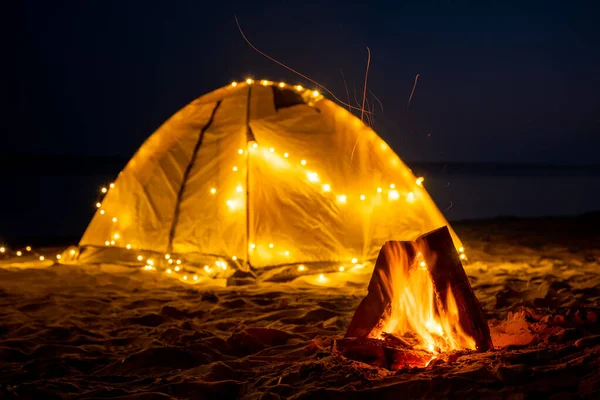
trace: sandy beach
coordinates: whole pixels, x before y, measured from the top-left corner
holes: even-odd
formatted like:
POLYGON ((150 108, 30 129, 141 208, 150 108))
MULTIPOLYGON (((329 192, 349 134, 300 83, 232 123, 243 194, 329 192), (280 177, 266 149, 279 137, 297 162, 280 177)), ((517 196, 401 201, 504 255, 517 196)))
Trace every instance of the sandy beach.
MULTIPOLYGON (((304 276, 285 283, 259 282, 249 286, 224 287, 224 281, 203 281, 189 284, 137 268, 108 265, 64 265, 34 262, 18 266, 5 258, 0 267, 0 399, 170 399, 389 398, 562 398, 598 398, 600 394, 600 235, 596 227, 600 216, 591 214, 576 218, 500 219, 452 224, 467 247, 470 262, 464 266, 489 322, 496 350, 484 353, 459 352, 432 362, 428 367, 390 371, 330 354, 333 341, 344 334, 355 309, 366 292, 370 271, 347 272, 328 275, 326 284, 316 284, 313 276, 304 276)), ((56 249, 38 249, 43 254, 56 254, 56 249)))

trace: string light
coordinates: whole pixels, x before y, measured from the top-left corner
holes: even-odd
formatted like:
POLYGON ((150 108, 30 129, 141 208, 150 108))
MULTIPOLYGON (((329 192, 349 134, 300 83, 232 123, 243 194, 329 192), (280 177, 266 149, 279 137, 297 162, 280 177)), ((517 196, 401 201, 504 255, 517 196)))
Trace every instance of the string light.
POLYGON ((358 260, 357 258, 352 258, 351 262, 353 263, 351 264, 355 264, 359 261, 358 260))
POLYGON ((237 260, 237 258, 234 254, 234 256, 232 256, 232 260, 235 261, 237 260))
POLYGON ((303 89, 304 88, 300 85, 298 85, 295 87, 297 91, 302 91, 303 89))
POLYGON ((414 202, 415 198, 415 196, 413 192, 409 192, 407 195, 407 201, 410 202, 414 202))
POLYGON ((231 86, 234 87, 238 86, 237 85, 237 82, 233 81, 232 83, 231 81, 231 86))
POLYGON ((268 82, 266 80, 262 80, 261 83, 263 86, 267 86, 268 82))
POLYGON ((388 194, 388 198, 391 200, 397 200, 399 198, 399 194, 398 191, 394 190, 390 190, 388 194))
POLYGON ((210 267, 207 265, 205 265, 204 268, 205 272, 210 273, 210 267))
POLYGON ((118 233, 115 233, 113 236, 114 239, 117 240, 121 237, 120 236, 118 233))
POLYGON ((416 184, 420 186, 421 186, 424 180, 424 177, 420 177, 416 179, 416 184))
POLYGON ((73 248, 71 251, 70 249, 70 254, 71 256, 75 255, 76 252, 73 248))
POLYGON ((32 250, 31 246, 26 246, 26 251, 30 252, 32 250))
POLYGON ((326 277, 322 274, 320 274, 318 278, 318 279, 320 282, 324 282, 326 281, 326 277))
POLYGON ((101 215, 104 215, 105 214, 105 210, 101 209, 100 212, 101 215))
POLYGON ((345 268, 344 266, 340 266, 339 269, 340 272, 344 272, 345 268))
POLYGON ((313 91, 312 96, 314 97, 318 97, 320 93, 317 91, 313 91))
POLYGON ((110 243, 111 245, 115 245, 115 241, 113 240, 111 240, 110 243))
POLYGON ((284 252, 285 256, 289 256, 290 254, 290 252, 288 251, 286 251, 284 252))
POLYGON ((138 254, 137 259, 138 261, 142 261, 143 260, 143 256, 139 255, 138 254))
POLYGON ((297 269, 299 270, 297 271, 303 272, 301 271, 305 271, 306 267, 303 265, 299 265, 297 269))
POLYGON ((127 244, 126 246, 126 250, 127 248, 128 250, 131 249, 132 245, 131 247, 131 244, 127 244))
POLYGON ((466 258, 466 254, 462 253, 463 254, 459 254, 461 255, 459 256, 461 260, 467 259, 466 258))
POLYGON ((166 271, 169 275, 170 273, 171 275, 172 271, 171 269, 167 269, 166 271))
POLYGON ((240 148, 238 151, 238 154, 242 155, 244 151, 242 151, 244 150, 240 148))
POLYGON ((110 245, 110 241, 106 240, 108 241, 105 241, 105 246, 109 246, 110 245))
POLYGON ((273 153, 275 150, 272 146, 270 149, 269 147, 269 152, 273 153))
POLYGON ((181 267, 177 266, 173 269, 178 272, 179 270, 180 272, 180 268, 181 267))
POLYGON ((464 253, 464 247, 460 246, 462 247, 459 247, 458 251, 460 252, 458 253, 464 253))
POLYGON ((238 167, 236 166, 235 166, 231 169, 235 172, 238 171, 238 167))
POLYGON ((102 187, 101 190, 102 193, 107 193, 108 189, 106 187, 102 187))
POLYGON ((301 165, 305 166, 307 164, 306 160, 302 159, 300 163, 301 163, 301 165))
POLYGON ((179 258, 177 261, 176 259, 176 264, 180 265, 181 264, 181 260, 179 258))
POLYGON ((144 269, 147 270, 153 270, 153 266, 151 265, 145 265, 144 269))
POLYGON ((252 146, 252 147, 256 149, 258 146, 258 145, 255 141, 252 146))
POLYGON ((99 208, 101 208, 102 205, 99 201, 97 204, 96 202, 96 207, 99 208))
POLYGON ((172 259, 168 259, 167 263, 168 261, 168 264, 173 264, 173 260, 172 259))
POLYGON ((322 187, 323 192, 330 192, 331 190, 331 185, 329 184, 323 184, 322 187))
POLYGON ((366 197, 364 194, 361 194, 360 196, 360 200, 363 200, 364 201, 366 197))
POLYGON ((166 253, 164 257, 165 257, 165 259, 169 260, 171 258, 170 254, 166 253))
POLYGON ((425 261, 421 261, 419 264, 419 266, 423 268, 427 266, 427 265, 425 261))
POLYGON ((210 193, 214 195, 216 192, 216 188, 211 188, 210 191, 210 193))
POLYGON ((249 79, 246 79, 246 83, 250 85, 251 84, 254 82, 251 78, 247 78, 249 79))
POLYGON ((269 243, 268 247, 269 245, 269 248, 273 249, 271 248, 274 248, 274 244, 273 243, 269 243))
POLYGON ((229 199, 231 200, 227 200, 226 203, 227 205, 230 209, 232 211, 238 208, 239 203, 238 200, 234 199, 229 199))
POLYGON ((117 221, 117 217, 113 217, 112 220, 113 223, 116 223, 117 221))
POLYGON ((183 279, 186 280, 187 280, 187 276, 183 276, 183 279))
POLYGON ((255 249, 256 245, 253 243, 251 243, 250 246, 251 249, 255 249))
POLYGON ((40 261, 44 261, 45 259, 45 257, 44 256, 40 256, 39 259, 40 261))
POLYGON ((236 191, 240 193, 243 191, 243 188, 241 184, 236 187, 236 191))
POLYGON ((393 189, 395 188, 395 184, 391 183, 393 184, 390 184, 390 188, 393 189))
POLYGON ((111 188, 111 189, 115 187, 115 184, 114 183, 110 183, 109 187, 111 188))
POLYGON ((196 274, 195 276, 194 274, 193 279, 197 281, 198 280, 198 276, 196 274))
POLYGON ((309 181, 315 183, 319 181, 319 177, 317 173, 315 172, 308 172, 307 175, 309 181))
POLYGON ((0 253, 5 253, 6 250, 5 247, 0 247, 0 253))
POLYGON ((16 255, 20 257, 21 255, 22 257, 22 252, 20 251, 18 251, 17 250, 16 255))
POLYGON ((285 88, 285 83, 284 82, 280 82, 279 85, 279 87, 283 88, 284 86, 285 88))
POLYGON ((288 158, 289 156, 290 155, 286 152, 285 154, 284 152, 284 158, 288 158))
POLYGON ((343 204, 345 204, 347 201, 347 196, 342 194, 342 195, 337 196, 337 202, 343 204))
POLYGON ((377 190, 378 193, 381 193, 382 192, 382 188, 380 187, 378 187, 377 190))
POLYGON ((148 259, 147 262, 147 264, 152 265, 154 265, 154 261, 152 259, 148 259))

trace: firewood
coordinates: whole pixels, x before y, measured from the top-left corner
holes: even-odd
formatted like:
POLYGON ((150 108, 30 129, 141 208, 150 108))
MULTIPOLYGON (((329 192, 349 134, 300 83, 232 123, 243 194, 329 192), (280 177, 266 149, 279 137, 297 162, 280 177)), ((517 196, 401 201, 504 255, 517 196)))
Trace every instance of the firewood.
POLYGON ((397 347, 387 341, 376 339, 344 338, 345 339, 336 340, 332 351, 342 354, 346 358, 362 362, 392 370, 398 370, 406 366, 415 367, 425 367, 432 359, 433 355, 425 351, 401 347, 397 347))

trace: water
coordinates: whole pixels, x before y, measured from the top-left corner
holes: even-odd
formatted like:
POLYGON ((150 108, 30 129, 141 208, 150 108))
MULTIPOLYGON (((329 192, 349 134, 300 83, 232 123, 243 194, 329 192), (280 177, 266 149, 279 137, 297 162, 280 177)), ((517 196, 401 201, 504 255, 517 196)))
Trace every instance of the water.
MULTIPOLYGON (((412 164, 414 173, 425 177, 424 185, 450 221, 489 218, 501 216, 533 217, 550 216, 572 216, 600 210, 600 167, 551 167, 524 165, 476 164, 412 164)), ((75 243, 84 231, 95 210, 100 187, 112 181, 127 160, 114 159, 67 161, 31 161, 8 162, 4 159, 0 164, 1 175, 0 212, 0 242, 20 243, 24 241, 46 243, 54 241, 61 243, 75 243)))

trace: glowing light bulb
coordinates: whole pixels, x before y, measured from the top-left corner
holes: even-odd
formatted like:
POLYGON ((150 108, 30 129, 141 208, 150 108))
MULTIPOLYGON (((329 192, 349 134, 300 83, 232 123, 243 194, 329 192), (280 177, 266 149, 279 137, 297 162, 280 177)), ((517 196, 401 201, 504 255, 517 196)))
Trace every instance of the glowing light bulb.
POLYGON ((111 240, 110 243, 110 245, 115 245, 115 241, 113 240, 111 240))
POLYGON ((106 187, 102 187, 101 190, 102 193, 107 193, 108 189, 106 187))
POLYGON ((387 149, 387 145, 386 144, 382 142, 380 145, 381 150, 385 150, 387 149))
POLYGON ((187 276, 183 276, 183 279, 186 280, 187 280, 187 276))
POLYGON ((331 190, 331 185, 329 184, 323 184, 322 187, 323 192, 330 192, 331 190))
POLYGON ((75 250, 73 249, 71 250, 70 251, 70 255, 73 255, 71 256, 75 255, 75 250))
POLYGON ((279 85, 279 87, 283 88, 284 86, 285 88, 285 83, 284 82, 280 82, 279 85))
POLYGON ((390 184, 390 188, 393 189, 395 188, 395 184, 391 183, 393 184, 390 184))
POLYGON ((226 203, 227 205, 230 209, 232 211, 238 208, 238 200, 232 199, 234 200, 227 200, 226 203))
POLYGON ((0 253, 5 253, 6 250, 5 247, 0 247, 0 253))
POLYGON ((227 268, 227 264, 224 262, 221 263, 221 268, 224 270, 228 269, 227 268))
POLYGON ((171 275, 172 271, 171 269, 167 269, 166 271, 169 275, 170 273, 171 275))
POLYGON ((354 264, 356 264, 358 261, 358 259, 356 258, 352 258, 351 262, 354 264))
POLYGON ((169 255, 168 253, 164 255, 165 259, 167 259, 167 260, 171 258, 170 253, 169 255))
POLYGON ((344 266, 340 266, 339 269, 340 272, 344 272, 345 268, 344 266))
POLYGON ((101 209, 100 212, 101 215, 104 215, 105 214, 105 210, 101 209))
POLYGON ((99 201, 97 204, 96 202, 96 207, 99 208, 101 208, 102 205, 99 201))
POLYGON ((307 164, 306 160, 302 159, 300 163, 301 163, 301 165, 305 166, 307 164))
POLYGON ((60 254, 57 254, 56 257, 59 261, 62 257, 60 254))
POLYGON ((322 274, 320 274, 318 278, 318 279, 320 282, 324 282, 326 281, 326 277, 322 274))
POLYGON ((415 198, 415 196, 413 192, 410 192, 408 193, 406 198, 408 202, 414 202, 415 198))
POLYGON ((173 264, 173 260, 172 259, 168 259, 168 263, 171 264, 173 264))
POLYGON ((237 82, 233 81, 232 83, 231 81, 231 86, 234 87, 238 86, 237 85, 237 82))
POLYGON ((16 254, 18 256, 22 256, 22 252, 21 251, 17 251, 16 254))
POLYGON ((118 233, 115 233, 113 236, 114 239, 117 240, 121 237, 120 236, 118 233))
POLYGON ((388 194, 388 198, 391 200, 397 200, 399 198, 399 194, 398 191, 394 190, 390 190, 388 194))
POLYGON ((275 150, 272 146, 270 149, 269 147, 269 152, 273 153, 275 150))
POLYGON ((210 191, 211 194, 215 194, 216 192, 216 188, 211 188, 210 191))
POLYGON ((461 246, 461 248, 460 246, 458 250, 460 253, 464 253, 464 247, 461 246))
POLYGON ((232 256, 232 260, 235 261, 237 260, 237 258, 234 254, 234 256, 232 256))
POLYGON ((421 186, 424 180, 424 178, 422 177, 420 177, 416 179, 416 184, 420 186, 421 186))
POLYGON ((251 78, 247 78, 249 79, 246 79, 246 83, 249 84, 249 85, 253 83, 253 80, 251 78))
POLYGON ((109 246, 110 245, 110 241, 106 240, 108 241, 105 241, 105 246, 109 246))
POLYGON ((204 269, 208 274, 210 271, 210 267, 207 265, 206 266, 205 264, 204 269))
POLYGON ((315 172, 308 172, 307 175, 308 180, 315 183, 319 181, 319 177, 317 173, 315 172))
POLYGON ((238 151, 238 155, 239 153, 240 155, 243 154, 244 150, 243 152, 243 149, 239 149, 238 151))
POLYGON ((126 244, 126 249, 129 249, 127 250, 131 249, 132 245, 131 247, 131 244, 126 244))
POLYGON ((265 86, 269 83, 265 80, 262 80, 261 83, 264 87, 265 86))
POLYGON ((113 217, 112 220, 113 223, 116 223, 117 221, 117 217, 113 217))
POLYGON ((137 259, 138 261, 142 261, 143 260, 143 256, 139 255, 138 254, 137 259))
POLYGON ((240 193, 243 191, 243 188, 241 184, 236 187, 236 191, 240 193))
POLYGON ((289 256, 290 254, 290 252, 288 251, 286 251, 284 252, 285 256, 289 256))
POLYGON ((179 270, 180 272, 180 268, 181 267, 177 266, 173 269, 178 272, 179 270))
POLYGON ((300 85, 298 85, 295 87, 297 91, 302 91, 303 89, 304 88, 300 85))
POLYGON ((297 269, 301 272, 305 270, 307 268, 303 265, 299 265, 297 269))
POLYGON ((32 250, 33 249, 29 246, 26 246, 26 251, 28 251, 28 252, 32 250))
POLYGON ((366 197, 364 194, 361 194, 360 196, 360 200, 363 200, 364 201, 366 197))
POLYGON ((238 171, 238 167, 237 166, 233 166, 232 170, 235 172, 236 171, 238 171))
POLYGON ((114 183, 110 183, 109 187, 111 188, 111 189, 115 187, 115 184, 114 183))
POLYGON ((459 254, 461 255, 459 256, 461 260, 463 260, 467 258, 466 255, 467 254, 461 253, 463 254, 459 254))
POLYGON ((259 145, 255 142, 256 143, 253 143, 252 147, 256 149, 258 146, 259 145))
POLYGON ((381 193, 382 192, 382 188, 380 187, 378 187, 377 190, 378 193, 381 193))
POLYGON ((289 156, 290 155, 286 152, 285 154, 284 152, 284 158, 288 158, 289 156))
POLYGON ((152 265, 154 265, 154 261, 152 259, 148 259, 147 262, 147 264, 152 265))
POLYGON ((40 256, 39 259, 40 261, 44 261, 45 259, 45 257, 44 256, 40 256))
POLYGON ((269 245, 269 248, 274 248, 274 244, 273 243, 269 243, 268 247, 269 245))
POLYGON ((419 264, 419 266, 424 268, 424 267, 428 266, 427 265, 425 261, 421 261, 419 264))
POLYGON ((340 194, 337 198, 338 203, 345 204, 347 201, 347 196, 342 194, 341 196, 340 194))
POLYGON ((251 243, 250 246, 251 249, 255 249, 256 245, 253 243, 251 243))
POLYGON ((194 275, 193 278, 194 280, 198 280, 198 276, 196 275, 194 275))
POLYGON ((320 93, 319 92, 315 90, 315 91, 312 92, 312 96, 314 97, 318 97, 320 93))
POLYGON ((181 260, 177 259, 179 260, 176 260, 176 264, 180 265, 181 264, 181 260))

